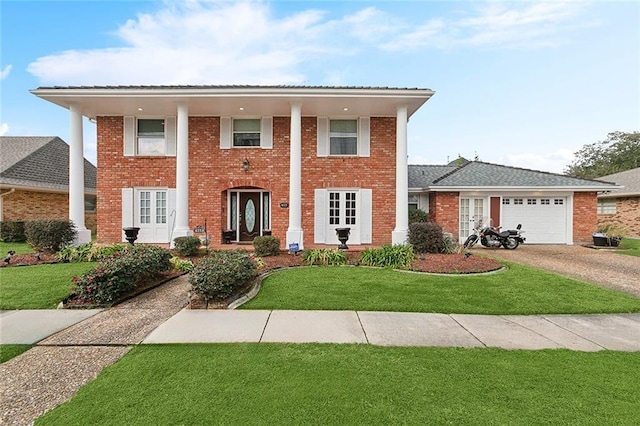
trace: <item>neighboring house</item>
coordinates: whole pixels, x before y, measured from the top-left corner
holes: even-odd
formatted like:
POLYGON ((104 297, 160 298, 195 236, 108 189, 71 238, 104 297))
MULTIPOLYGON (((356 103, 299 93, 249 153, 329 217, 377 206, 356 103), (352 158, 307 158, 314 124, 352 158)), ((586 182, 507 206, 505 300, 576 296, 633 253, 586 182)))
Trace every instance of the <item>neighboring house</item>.
POLYGON ((82 152, 82 115, 97 122, 98 194, 97 218, 98 242, 124 241, 123 227, 140 227, 139 242, 170 243, 177 236, 191 235, 205 224, 214 242, 222 242, 222 230, 230 230, 234 242, 249 242, 259 235, 270 234, 279 238, 286 246, 337 245, 336 228, 351 227, 349 245, 399 243, 406 241, 408 230, 407 121, 434 93, 429 89, 368 87, 252 86, 109 86, 105 87, 42 87, 32 91, 36 96, 71 110, 70 146, 82 152))
MULTIPOLYGON (((48 219, 69 219, 69 146, 59 137, 8 137, 0 137, 0 210, 0 221, 48 219)), ((96 190, 96 167, 84 159, 84 181, 80 187, 84 192, 84 209, 85 221, 91 229, 95 230, 96 190)))
POLYGON ((409 165, 409 198, 410 208, 419 208, 429 212, 430 219, 440 224, 446 231, 458 236, 462 242, 471 232, 476 221, 492 219, 494 226, 500 226, 504 229, 514 229, 518 224, 522 224, 527 243, 550 244, 590 243, 597 224, 596 205, 597 192, 617 188, 614 184, 597 180, 579 179, 563 175, 493 164, 473 160, 458 166, 453 163, 445 166, 409 165))
POLYGON ((630 170, 601 177, 600 180, 613 182, 622 187, 604 192, 598 194, 598 205, 597 209, 598 217, 598 225, 613 224, 621 225, 628 229, 631 237, 640 238, 640 168, 635 168, 630 170))

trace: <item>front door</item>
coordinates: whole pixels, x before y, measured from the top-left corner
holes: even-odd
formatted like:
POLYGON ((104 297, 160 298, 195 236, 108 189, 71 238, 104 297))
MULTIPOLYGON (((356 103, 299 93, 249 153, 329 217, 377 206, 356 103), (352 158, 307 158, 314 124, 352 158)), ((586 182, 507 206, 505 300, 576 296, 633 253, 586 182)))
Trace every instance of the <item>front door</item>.
POLYGON ((485 209, 485 198, 460 198, 459 221, 460 219, 459 235, 460 241, 464 241, 469 235, 478 222, 484 219, 485 209))
POLYGON ((253 241, 254 238, 261 235, 261 204, 260 200, 261 194, 260 192, 239 192, 239 241, 253 241))

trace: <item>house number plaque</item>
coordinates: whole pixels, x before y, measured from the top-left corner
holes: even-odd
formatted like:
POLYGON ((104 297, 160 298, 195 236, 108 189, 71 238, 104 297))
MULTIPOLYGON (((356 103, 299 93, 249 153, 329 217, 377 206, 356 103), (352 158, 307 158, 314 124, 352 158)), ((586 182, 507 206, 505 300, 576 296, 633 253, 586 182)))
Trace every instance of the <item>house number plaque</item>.
POLYGON ((287 208, 289 207, 289 203, 285 202, 281 203, 280 202, 280 207, 283 208, 287 208))

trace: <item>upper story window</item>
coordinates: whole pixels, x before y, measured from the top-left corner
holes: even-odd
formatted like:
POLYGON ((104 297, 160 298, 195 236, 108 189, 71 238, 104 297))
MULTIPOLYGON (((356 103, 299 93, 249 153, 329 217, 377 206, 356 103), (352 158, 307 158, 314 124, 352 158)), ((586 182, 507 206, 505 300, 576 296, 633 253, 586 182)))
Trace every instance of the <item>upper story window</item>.
POLYGON ((357 155, 358 151, 358 121, 355 119, 351 120, 330 120, 329 139, 329 155, 357 155))
POLYGON ((165 155, 166 151, 165 132, 165 119, 137 119, 137 142, 136 151, 138 155, 165 155))
POLYGON ((258 147, 262 144, 260 142, 261 130, 261 119, 233 119, 233 147, 258 147))

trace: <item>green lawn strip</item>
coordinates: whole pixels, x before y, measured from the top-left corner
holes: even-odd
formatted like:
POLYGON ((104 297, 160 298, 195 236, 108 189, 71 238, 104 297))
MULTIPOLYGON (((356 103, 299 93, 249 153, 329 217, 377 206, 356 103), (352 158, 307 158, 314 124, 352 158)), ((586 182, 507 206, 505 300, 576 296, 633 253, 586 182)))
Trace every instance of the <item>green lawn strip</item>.
POLYGON ((3 258, 7 255, 8 251, 13 250, 17 254, 21 254, 36 253, 26 242, 16 243, 18 242, 0 242, 0 254, 3 258))
POLYGON ((32 347, 31 345, 19 344, 5 344, 0 346, 0 363, 3 363, 15 357, 28 350, 32 347))
POLYGON ((54 309, 63 298, 70 294, 70 290, 73 285, 71 278, 84 272, 96 266, 96 262, 86 262, 86 263, 52 264, 28 266, 17 266, 0 268, 0 309, 8 310, 15 309, 54 309))
POLYGON ((102 372, 98 378, 84 387, 71 400, 39 418, 36 425, 52 425, 245 424, 316 424, 320 425, 365 424, 387 425, 392 424, 636 424, 640 414, 640 356, 634 353, 608 352, 585 353, 565 350, 519 351, 488 349, 381 347, 365 345, 293 344, 220 344, 137 346, 128 355, 102 372))
POLYGON ((640 239, 625 238, 621 241, 620 246, 624 250, 618 250, 614 251, 615 253, 629 255, 633 256, 640 257, 640 239))
POLYGON ((473 314, 562 314, 640 312, 640 298, 596 286, 517 264, 509 264, 509 270, 493 274, 469 276, 440 276, 410 273, 381 269, 354 267, 297 268, 280 271, 266 278, 258 295, 240 309, 332 310, 427 312, 473 314))

